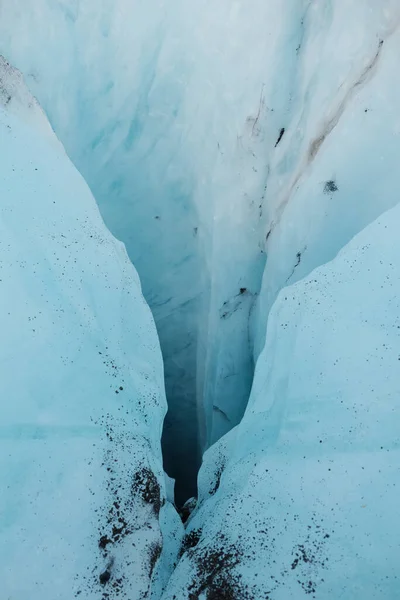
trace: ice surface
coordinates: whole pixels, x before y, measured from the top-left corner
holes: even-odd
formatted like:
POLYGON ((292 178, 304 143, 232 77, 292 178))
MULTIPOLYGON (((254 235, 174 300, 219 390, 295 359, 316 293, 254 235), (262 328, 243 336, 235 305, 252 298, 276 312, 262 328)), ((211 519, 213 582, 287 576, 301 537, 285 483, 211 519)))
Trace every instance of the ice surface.
POLYGON ((284 123, 287 130, 273 158, 266 199, 267 261, 255 322, 255 356, 262 350, 268 313, 280 289, 306 275, 314 268, 332 259, 350 239, 383 212, 397 203, 396 166, 400 157, 400 123, 399 119, 400 83, 393 75, 400 47, 399 23, 400 9, 397 3, 351 2, 351 11, 348 3, 339 1, 328 8, 324 3, 312 3, 304 20, 306 36, 300 50, 299 79, 293 93, 292 108, 284 123))
POLYGON ((307 598, 396 599, 400 591, 398 560, 400 549, 400 526, 398 502, 400 479, 400 411, 398 374, 400 355, 400 273, 398 267, 400 252, 400 205, 396 205, 352 240, 332 262, 312 272, 309 277, 281 291, 270 313, 265 347, 259 358, 250 402, 242 423, 207 451, 199 480, 200 492, 199 507, 191 518, 184 543, 185 553, 173 575, 163 599, 218 598, 287 600, 307 598))
POLYGON ((152 309, 156 321, 164 357, 167 393, 173 420, 168 416, 165 431, 166 442, 169 448, 169 475, 192 480, 189 495, 195 493, 195 474, 200 461, 197 439, 196 373, 197 304, 202 282, 198 261, 196 228, 200 227, 192 198, 194 183, 191 169, 196 157, 189 157, 186 146, 180 143, 181 133, 177 113, 190 73, 190 63, 181 49, 188 36, 180 32, 173 13, 159 0, 128 2, 124 0, 85 0, 79 1, 17 0, 0 5, 0 50, 22 70, 30 87, 38 98, 69 155, 92 189, 107 225, 117 238, 124 242, 130 257, 140 274, 144 294, 152 309), (172 443, 176 435, 180 436, 181 444, 172 443))
MULTIPOLYGON (((108 227, 124 244, 141 277, 144 294, 154 313, 164 356, 167 392, 170 408, 164 435, 169 474, 179 480, 190 478, 199 460, 196 419, 200 420, 200 445, 204 449, 241 420, 250 391, 255 361, 264 344, 267 315, 282 286, 295 281, 332 258, 358 232, 397 201, 396 167, 400 158, 398 105, 400 101, 400 86, 395 74, 400 47, 398 29, 400 10, 397 0, 339 0, 332 2, 281 0, 221 1, 211 9, 209 0, 192 3, 177 0, 172 7, 159 0, 136 2, 102 0, 73 2, 40 0, 13 0, 0 6, 0 49, 21 68, 68 152, 91 187, 108 227), (43 36, 43 23, 51 24, 43 36)), ((191 483, 185 493, 194 492, 191 483)))
POLYGON ((166 408, 161 354, 152 316, 142 296, 138 277, 122 245, 105 228, 88 187, 66 155, 33 97, 26 91, 20 75, 4 59, 0 59, 0 323, 2 342, 0 353, 0 464, 1 482, 0 507, 0 562, 1 598, 39 600, 105 597, 139 599, 149 588, 152 571, 158 567, 154 591, 169 574, 171 559, 179 544, 181 523, 170 503, 166 503, 160 444, 162 421, 166 408), (164 537, 164 551, 157 565, 164 537))
MULTIPOLYGON (((122 241, 141 278, 144 294, 154 314, 164 358, 166 386, 170 409, 163 436, 168 474, 177 479, 179 501, 192 494, 201 450, 221 438, 206 454, 199 476, 199 500, 184 543, 185 552, 169 584, 164 598, 199 596, 219 597, 222 586, 240 599, 238 573, 257 599, 280 600, 303 597, 395 600, 400 595, 395 568, 399 552, 395 494, 398 484, 398 409, 396 405, 398 279, 396 272, 398 208, 378 218, 399 203, 397 176, 400 159, 399 0, 252 0, 188 1, 137 0, 16 0, 0 3, 0 50, 22 70, 67 151, 92 190, 108 228, 122 241), (258 363, 249 409, 245 412, 257 359, 258 363), (212 567, 217 576, 206 579, 212 567)), ((180 526, 170 504, 160 514, 165 549, 152 591, 156 600, 174 565, 180 526)), ((102 296, 94 289, 87 301, 94 317, 115 324, 111 312, 92 307, 102 296)), ((156 463, 162 410, 149 424, 156 463)), ((104 272, 117 277, 112 260, 104 262, 104 272)), ((131 334, 124 325, 122 339, 132 345, 131 334)), ((101 272, 91 270, 86 289, 101 272)), ((159 356, 152 368, 159 383, 159 356)), ((131 365, 143 355, 135 346, 131 365)), ((154 472, 161 483, 159 463, 154 472)))

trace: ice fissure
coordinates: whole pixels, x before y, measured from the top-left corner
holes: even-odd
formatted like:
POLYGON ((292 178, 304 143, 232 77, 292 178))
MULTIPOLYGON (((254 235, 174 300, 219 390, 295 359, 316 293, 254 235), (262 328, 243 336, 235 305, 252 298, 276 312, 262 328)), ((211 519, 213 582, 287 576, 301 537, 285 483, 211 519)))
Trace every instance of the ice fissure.
POLYGON ((3 328, 14 342, 4 353, 3 396, 13 390, 1 433, 7 492, 1 524, 7 536, 0 563, 7 593, 35 600, 78 597, 136 600, 284 600, 348 598, 393 600, 399 596, 398 563, 399 410, 397 377, 400 342, 398 317, 399 203, 397 176, 400 153, 399 7, 397 0, 267 0, 177 1, 78 0, 16 0, 0 3, 0 52, 20 70, 83 179, 72 166, 38 106, 8 63, 3 68, 1 125, 3 129, 2 208, 6 270, 0 278, 20 301, 6 301, 3 328), (165 469, 176 481, 176 504, 195 494, 199 495, 184 528, 173 506, 172 481, 164 478, 160 440, 165 409, 164 384, 169 405, 162 436, 165 469), (23 377, 15 384, 12 375, 20 360, 23 377), (65 532, 63 515, 73 526, 65 532))

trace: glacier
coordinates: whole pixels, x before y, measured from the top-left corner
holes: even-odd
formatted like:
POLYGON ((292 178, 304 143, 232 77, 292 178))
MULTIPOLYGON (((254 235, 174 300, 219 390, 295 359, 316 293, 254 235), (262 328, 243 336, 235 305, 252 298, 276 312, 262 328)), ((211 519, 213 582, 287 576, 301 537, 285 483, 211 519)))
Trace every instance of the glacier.
POLYGON ((250 392, 255 363, 264 344, 267 316, 279 290, 330 259, 361 229, 396 203, 396 187, 391 183, 398 157, 398 118, 399 86, 395 77, 400 11, 397 0, 336 0, 280 0, 222 1, 210 11, 209 0, 175 1, 172 10, 161 0, 138 1, 82 0, 16 0, 0 5, 0 51, 21 70, 71 158, 91 188, 109 230, 123 242, 141 278, 144 295, 153 312, 162 349, 169 411, 164 426, 164 459, 167 472, 177 480, 177 493, 181 500, 195 493, 195 476, 204 450, 241 421, 250 392), (334 181, 335 193, 325 189, 326 183, 334 181), (48 36, 42 37, 43 23, 49 23, 48 36), (348 156, 359 156, 359 160, 349 162, 348 156))
POLYGON ((398 374, 400 357, 399 236, 400 204, 379 218, 354 238, 333 261, 319 268, 297 283, 281 291, 269 315, 266 343, 258 361, 250 400, 243 421, 206 452, 200 473, 198 506, 190 518, 183 543, 183 556, 162 599, 221 598, 245 598, 283 600, 306 598, 396 599, 400 590, 400 577, 398 568, 400 527, 398 501, 400 481, 400 412, 398 374))
POLYGON ((166 500, 160 441, 163 417, 166 410, 161 353, 152 316, 142 296, 139 280, 122 244, 107 231, 86 183, 70 162, 33 97, 27 91, 20 75, 3 58, 0 62, 1 219, 0 306, 2 341, 0 361, 1 428, 0 571, 3 598, 51 599, 106 598, 105 584, 111 576, 114 594, 132 598, 147 593, 156 563, 159 558, 157 580, 160 586, 178 549, 182 525, 171 503, 166 500))
MULTIPOLYGON (((24 165, 44 153, 47 167, 41 186, 53 185, 73 213, 85 245, 78 258, 85 270, 80 278, 72 270, 59 302, 65 312, 71 293, 80 295, 84 285, 87 311, 93 316, 69 327, 70 333, 100 319, 104 324, 89 336, 98 345, 111 347, 138 394, 148 394, 147 375, 156 396, 147 396, 143 414, 136 398, 128 406, 132 419, 117 426, 119 437, 132 439, 123 453, 118 478, 132 477, 137 464, 152 472, 166 501, 133 552, 119 542, 115 567, 128 574, 123 592, 130 600, 147 593, 152 598, 396 598, 400 595, 395 560, 400 556, 396 491, 399 482, 397 376, 399 349, 397 292, 398 220, 397 166, 400 158, 400 84, 396 76, 400 49, 400 8, 397 0, 222 0, 215 6, 204 0, 14 0, 0 3, 0 51, 21 73, 51 123, 51 128, 27 91, 25 106, 15 116, 26 124, 14 142, 14 163, 24 165), (81 210, 91 205, 90 226, 114 249, 107 259, 85 237, 81 210), (180 506, 189 496, 199 496, 185 533, 172 504, 180 506), (138 557, 165 540, 152 575, 138 557), (72 207, 64 194, 70 189, 56 173, 62 167, 77 184, 72 207), (115 284, 114 294, 95 279, 101 275, 115 282, 118 273, 129 273, 130 283, 115 284), (41 150, 19 150, 40 122, 41 150), (131 263, 137 269, 145 298, 154 316, 155 329, 131 263), (165 413, 164 383, 169 409, 164 421, 162 457, 159 443, 165 413), (125 293, 124 310, 113 308, 125 293), (106 225, 102 224, 88 184, 106 225), (67 153, 69 160, 51 130, 52 127, 67 153)), ((87 477, 94 477, 103 503, 103 468, 81 474, 79 561, 70 557, 61 572, 65 580, 78 563, 94 570, 98 594, 98 578, 111 559, 100 554, 88 502, 87 477)), ((71 419, 93 416, 100 437, 109 426, 98 420, 111 401, 104 391, 111 384, 96 370, 79 375, 68 412, 71 419), (95 386, 101 407, 79 388, 95 386)), ((42 268, 50 260, 53 242, 41 206, 24 207, 24 228, 19 247, 45 251, 35 259, 42 268)), ((26 188, 36 204, 38 196, 29 177, 9 180, 12 157, 3 139, 5 190, 15 194, 14 204, 26 188)), ((19 415, 26 390, 42 381, 43 367, 24 368, 14 406, 19 415)), ((19 274, 19 263, 7 263, 11 276, 23 284, 29 307, 36 303, 45 313, 42 297, 31 298, 32 281, 19 274)), ((33 341, 30 348, 19 337, 19 315, 14 326, 6 325, 6 339, 36 357, 40 342, 33 341)), ((85 462, 95 430, 72 440, 76 461, 85 462)), ((26 558, 10 557, 6 548, 7 590, 11 594, 16 564, 26 558)), ((61 479, 68 479, 69 467, 56 452, 51 465, 61 479)), ((23 505, 15 527, 33 527, 30 505, 23 505)), ((13 122, 16 102, 5 93, 5 118, 13 122)), ((60 378, 65 389, 65 363, 44 368, 60 378)), ((146 512, 134 507, 132 517, 146 527, 146 512)), ((16 529, 10 529, 7 544, 17 552, 16 529)), ((54 214, 56 229, 64 227, 64 212, 54 214)), ((56 264, 51 269, 58 286, 63 270, 56 264)), ((14 480, 9 497, 21 496, 14 480)), ((5 224, 14 233, 21 220, 5 224)), ((42 581, 42 596, 54 597, 42 581)), ((57 335, 52 320, 46 335, 57 335)), ((62 532, 56 519, 49 531, 62 532)), ((12 386, 7 372, 4 396, 12 386)), ((4 431, 15 427, 15 413, 4 431)), ((118 592, 103 588, 112 600, 118 592)))

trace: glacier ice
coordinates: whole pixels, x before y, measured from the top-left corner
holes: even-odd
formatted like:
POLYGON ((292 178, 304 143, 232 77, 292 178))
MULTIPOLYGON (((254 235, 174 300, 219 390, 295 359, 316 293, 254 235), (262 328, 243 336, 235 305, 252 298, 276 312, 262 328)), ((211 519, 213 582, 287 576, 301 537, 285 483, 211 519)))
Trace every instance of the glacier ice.
POLYGON ((398 377, 400 354, 399 239, 400 207, 400 203, 354 238, 333 261, 314 271, 306 278, 282 290, 270 313, 265 346, 258 362, 250 401, 242 423, 206 452, 199 478, 199 505, 190 519, 183 545, 185 552, 162 598, 166 600, 198 598, 205 589, 209 598, 248 598, 282 600, 307 598, 396 599, 400 591, 398 561, 400 550, 400 525, 398 503, 400 479, 400 413, 398 377))
POLYGON ((211 9, 208 0, 189 3, 177 0, 171 8, 160 0, 144 2, 13 0, 0 6, 0 50, 22 70, 75 164, 90 185, 108 227, 123 242, 141 278, 144 294, 153 311, 164 357, 166 388, 170 408, 164 433, 168 473, 180 481, 192 480, 181 493, 191 495, 194 490, 193 472, 199 464, 201 451, 238 423, 243 415, 251 387, 254 365, 264 343, 267 315, 281 287, 307 275, 315 267, 331 259, 349 239, 397 201, 393 177, 399 157, 398 128, 399 83, 395 76, 399 46, 398 26, 400 11, 397 0, 343 0, 318 2, 307 0, 253 0, 249 3, 223 0, 211 9), (324 194, 326 182, 335 180, 337 192, 324 194), (42 35, 43 23, 51 23, 46 37, 42 35))
POLYGON ((170 476, 191 481, 190 495, 195 493, 195 474, 200 462, 196 423, 197 419, 195 374, 197 348, 196 344, 197 306, 202 284, 195 231, 199 226, 196 208, 191 200, 194 184, 188 154, 179 143, 179 130, 174 137, 170 130, 176 121, 175 112, 185 88, 179 68, 189 77, 187 61, 184 55, 178 60, 180 39, 163 42, 174 23, 174 16, 161 1, 135 2, 100 0, 79 1, 17 0, 0 4, 0 51, 23 72, 27 82, 39 100, 69 155, 90 186, 109 229, 125 243, 129 256, 140 274, 143 292, 153 311, 164 356, 166 390, 170 408, 165 427, 165 437, 171 459, 167 465, 170 476), (181 164, 171 162, 171 146, 176 148, 181 164), (49 23, 48 36, 42 36, 43 23, 49 23), (182 441, 180 445, 171 442, 177 433, 182 441), (171 60, 178 71, 171 74, 171 60))
POLYGON ((160 443, 162 420, 166 410, 161 353, 152 316, 142 296, 138 278, 123 246, 106 230, 88 187, 68 159, 35 100, 24 87, 20 74, 1 58, 0 63, 0 178, 1 200, 0 229, 0 318, 1 322, 0 433, 1 490, 0 499, 0 573, 2 598, 50 599, 99 598, 108 577, 112 577, 113 593, 134 599, 147 593, 152 572, 163 548, 156 579, 161 587, 179 545, 181 524, 171 504, 166 502, 160 443))
MULTIPOLYGON (((199 474, 199 499, 181 548, 183 555, 165 591, 165 598, 216 597, 218 581, 240 598, 236 575, 242 575, 242 594, 273 600, 310 596, 395 600, 400 594, 392 559, 399 554, 395 500, 398 415, 394 377, 397 364, 388 348, 397 349, 390 324, 394 317, 396 274, 387 263, 396 260, 395 224, 399 222, 397 204, 397 168, 400 158, 400 84, 397 74, 400 45, 398 0, 235 0, 184 2, 108 0, 15 0, 0 3, 0 51, 22 71, 68 154, 89 185, 109 230, 125 243, 129 257, 139 272, 145 298, 152 309, 163 354, 169 411, 164 428, 164 462, 170 476, 176 478, 179 504, 195 492, 195 475, 203 450, 207 449, 199 474), (206 575, 210 564, 220 568, 215 582, 206 575), (313 439, 320 430, 330 441, 313 439), (249 545, 259 554, 257 562, 250 554, 249 545), (382 355, 372 351, 382 340, 382 355)), ((170 503, 160 515, 165 548, 151 593, 157 600, 175 564, 180 525, 170 503)), ((153 366, 161 390, 160 359, 153 366)), ((171 499, 173 481, 167 476, 166 494, 171 499)), ((89 294, 97 300, 98 294, 90 279, 89 294)), ((159 425, 150 431, 158 445, 159 425)), ((162 487, 161 465, 154 470, 162 487)), ((159 448, 154 446, 155 460, 160 462, 159 448)), ((135 349, 132 365, 142 353, 135 349)), ((29 110, 17 115, 25 121, 29 110)))

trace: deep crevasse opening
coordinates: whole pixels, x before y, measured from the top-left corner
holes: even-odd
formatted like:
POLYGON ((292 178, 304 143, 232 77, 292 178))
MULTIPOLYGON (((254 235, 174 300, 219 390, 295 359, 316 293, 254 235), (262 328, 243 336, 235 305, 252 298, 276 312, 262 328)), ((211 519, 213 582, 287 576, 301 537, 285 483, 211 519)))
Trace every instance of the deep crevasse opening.
MULTIPOLYGON (((347 208, 355 191, 345 184, 353 173, 343 172, 334 203, 325 191, 326 181, 335 181, 341 168, 335 151, 321 164, 319 178, 307 177, 316 154, 328 133, 323 129, 326 114, 334 124, 347 104, 357 100, 371 75, 368 66, 381 59, 378 40, 389 37, 395 19, 391 11, 358 9, 357 17, 367 34, 361 40, 342 28, 347 8, 342 4, 330 11, 307 2, 256 2, 253 11, 239 4, 220 3, 210 22, 205 1, 190 7, 179 1, 171 11, 155 0, 154 5, 93 3, 89 0, 67 8, 36 4, 28 11, 22 0, 1 7, 1 49, 24 74, 28 85, 37 96, 68 153, 91 187, 107 226, 124 244, 140 275, 143 291, 154 315, 164 357, 166 389, 170 408, 163 435, 167 471, 177 479, 181 497, 193 494, 201 452, 237 424, 242 417, 250 391, 254 361, 262 348, 268 312, 280 288, 306 274, 314 267, 332 258, 348 239, 394 201, 389 192, 379 206, 367 199, 359 216, 347 208), (22 40, 39 40, 42 19, 52 22, 54 35, 28 53, 22 40), (346 53, 333 52, 334 40, 340 32, 356 58, 350 66, 346 53), (327 74, 313 58, 317 53, 327 58, 333 53, 335 58, 327 74), (264 275, 263 302, 257 300, 264 275), (313 33, 323 31, 323 39, 313 33)), ((374 113, 359 112, 375 136, 374 113)), ((368 104, 368 88, 363 103, 368 104)))
MULTIPOLYGON (((58 34, 51 44, 55 53, 59 39, 65 43, 60 61, 55 61, 48 49, 29 56, 15 40, 23 38, 25 29, 41 19, 43 7, 26 15, 18 12, 18 6, 3 8, 4 44, 8 55, 20 67, 72 159, 92 189, 106 223, 113 234, 125 243, 129 255, 140 275, 143 292, 153 312, 163 352, 169 409, 163 435, 167 472, 177 479, 178 497, 195 493, 195 476, 203 450, 240 421, 250 391, 253 363, 249 321, 259 289, 265 260, 262 227, 262 198, 265 186, 265 173, 260 168, 265 158, 253 151, 263 146, 266 102, 261 81, 252 82, 245 97, 239 103, 219 105, 216 98, 233 88, 229 73, 221 91, 211 91, 198 117, 194 101, 210 77, 219 78, 219 67, 211 74, 203 69, 218 48, 208 49, 179 26, 172 14, 146 12, 136 5, 114 14, 114 23, 106 13, 86 2, 86 10, 66 14, 50 11, 58 34), (134 40, 127 24, 139 21, 142 25, 134 40), (90 43, 85 34, 88 21, 94 36, 90 43), (226 124, 242 120, 238 130, 226 124), (232 159, 237 171, 232 179, 232 159), (191 46, 193 55, 182 50, 191 46), (202 171, 210 173, 206 179, 201 176, 202 171)), ((192 27, 202 13, 200 5, 192 15, 182 4, 183 17, 192 27)), ((223 44, 214 31, 214 44, 223 44)))
MULTIPOLYGON (((257 11, 222 1, 209 22, 205 2, 189 9, 180 3, 176 13, 151 11, 140 5, 110 7, 107 2, 93 5, 88 0, 68 10, 49 12, 56 36, 29 54, 20 42, 39 32, 46 3, 26 12, 18 1, 1 9, 3 50, 23 71, 28 83, 40 100, 66 149, 92 188, 108 228, 127 246, 130 258, 140 273, 143 290, 155 317, 164 356, 165 378, 170 408, 165 425, 164 446, 168 472, 178 479, 178 502, 192 494, 202 451, 241 421, 251 387, 254 362, 263 346, 268 315, 280 289, 308 275, 317 266, 330 260, 356 234, 398 201, 393 178, 398 162, 397 120, 400 90, 393 80, 398 46, 396 7, 355 5, 353 18, 360 36, 348 24, 346 2, 332 6, 303 2, 256 2, 257 11), (132 37, 132 22, 144 25, 132 37)), ((243 462, 255 441, 267 444, 280 432, 280 419, 251 423, 251 412, 239 436, 243 462)), ((219 480, 203 496, 213 496, 221 478, 222 464, 214 469, 207 464, 201 477, 219 480)), ((285 387, 279 379, 279 365, 273 364, 267 382, 276 377, 279 397, 285 398, 285 387)), ((215 465, 233 436, 228 437, 209 454, 215 465)), ((259 383, 259 415, 270 400, 259 383)), ((278 326, 283 329, 297 325, 288 318, 278 326)), ((288 378, 282 359, 283 383, 288 378)), ((210 526, 208 540, 217 532, 210 526)))

